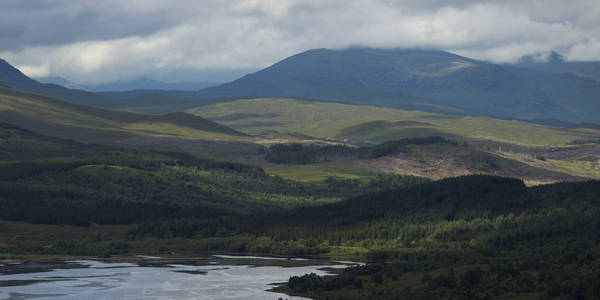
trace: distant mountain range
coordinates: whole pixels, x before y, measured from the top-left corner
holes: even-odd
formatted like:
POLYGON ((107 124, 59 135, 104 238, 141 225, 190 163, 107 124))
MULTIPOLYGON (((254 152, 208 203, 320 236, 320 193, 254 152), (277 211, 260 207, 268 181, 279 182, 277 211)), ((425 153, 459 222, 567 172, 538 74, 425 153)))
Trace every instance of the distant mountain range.
POLYGON ((58 77, 46 78, 47 83, 42 83, 28 77, 5 61, 0 58, 0 85, 16 89, 38 93, 82 104, 115 109, 128 109, 135 110, 135 107, 143 106, 146 107, 146 99, 151 99, 151 106, 156 106, 161 107, 156 112, 173 112, 197 106, 200 102, 190 100, 198 95, 196 91, 147 90, 122 91, 106 92, 93 92, 89 91, 84 87, 76 85, 63 78, 58 77))
POLYGON ((164 82, 150 79, 144 77, 138 78, 132 81, 123 81, 101 84, 77 84, 69 81, 61 77, 44 77, 35 79, 39 82, 42 83, 62 85, 62 86, 73 89, 81 89, 96 92, 132 91, 147 90, 161 90, 168 91, 172 90, 183 91, 196 91, 203 88, 217 85, 220 83, 214 82, 196 81, 174 82, 164 82))
MULTIPOLYGON (((267 97, 290 97, 371 105, 391 106, 399 108, 464 115, 485 115, 509 119, 533 120, 540 119, 548 120, 553 119, 571 122, 600 122, 600 81, 596 80, 598 62, 567 63, 556 55, 552 55, 547 63, 525 58, 519 64, 503 65, 480 61, 438 50, 349 48, 344 50, 315 49, 291 56, 269 67, 231 82, 195 91, 171 91, 162 89, 147 91, 128 91, 93 93, 51 84, 41 84, 27 77, 4 61, 0 61, 0 83, 14 88, 28 90, 83 103, 107 107, 160 112, 173 111, 203 105, 209 99, 267 97), (145 98, 151 99, 153 109, 143 108, 145 98)), ((149 80, 139 80, 138 86, 154 84, 149 80)), ((121 88, 127 87, 129 83, 122 83, 121 88)))
POLYGON ((110 98, 94 93, 78 89, 67 88, 58 84, 44 84, 30 78, 25 75, 4 60, 0 59, 0 85, 16 89, 38 93, 85 104, 100 106, 103 106, 104 102, 111 100, 110 98))
POLYGON ((73 89, 88 90, 84 85, 77 84, 70 81, 64 78, 57 76, 51 76, 53 77, 49 77, 35 78, 36 81, 43 84, 50 84, 59 85, 69 89, 73 89))

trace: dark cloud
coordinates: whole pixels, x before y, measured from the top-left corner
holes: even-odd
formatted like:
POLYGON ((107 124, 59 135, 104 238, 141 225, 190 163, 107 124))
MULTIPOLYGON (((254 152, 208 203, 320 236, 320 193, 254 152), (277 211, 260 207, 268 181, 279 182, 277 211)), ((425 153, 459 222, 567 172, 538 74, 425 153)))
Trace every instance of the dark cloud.
POLYGON ((150 74, 156 79, 169 80, 177 74, 237 74, 241 71, 262 68, 290 55, 312 48, 341 48, 353 45, 376 47, 425 47, 438 48, 477 58, 498 61, 513 61, 522 56, 556 50, 570 60, 600 60, 600 7, 595 1, 573 0, 567 2, 554 0, 506 1, 388 0, 297 0, 167 1, 163 0, 131 1, 4 0, 0 17, 0 54, 32 76, 59 75, 76 82, 103 82, 128 79, 150 74))
POLYGON ((81 41, 115 39, 130 36, 141 36, 150 34, 178 24, 185 18, 186 10, 177 8, 177 5, 148 1, 117 1, 111 0, 103 1, 41 0, 4 0, 0 14, 0 28, 9 28, 8 32, 2 31, 0 38, 0 51, 10 50, 15 51, 27 46, 52 45, 59 45, 81 41))

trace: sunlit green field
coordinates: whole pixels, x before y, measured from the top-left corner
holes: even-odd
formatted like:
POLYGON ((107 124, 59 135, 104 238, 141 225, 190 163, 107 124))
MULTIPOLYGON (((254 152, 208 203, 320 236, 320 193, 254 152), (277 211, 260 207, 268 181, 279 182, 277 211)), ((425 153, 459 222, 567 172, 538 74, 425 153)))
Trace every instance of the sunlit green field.
POLYGON ((548 145, 561 145, 577 139, 592 139, 600 137, 600 131, 588 129, 551 127, 512 120, 504 120, 478 116, 452 116, 439 114, 382 107, 325 102, 308 101, 292 99, 261 99, 245 99, 208 105, 188 110, 188 112, 216 121, 251 134, 273 135, 274 131, 280 134, 299 134, 319 138, 329 138, 359 140, 368 140, 372 142, 379 142, 409 137, 418 137, 436 135, 454 137, 459 136, 533 146, 548 145))
POLYGON ((569 172, 592 178, 600 178, 600 163, 598 162, 585 161, 573 160, 551 160, 550 162, 555 164, 569 172))
POLYGON ((273 165, 263 166, 263 169, 270 174, 276 175, 288 179, 305 182, 321 182, 331 177, 338 179, 352 179, 362 181, 366 181, 375 178, 376 174, 370 172, 344 167, 338 166, 328 163, 322 163, 320 164, 294 165, 273 165))

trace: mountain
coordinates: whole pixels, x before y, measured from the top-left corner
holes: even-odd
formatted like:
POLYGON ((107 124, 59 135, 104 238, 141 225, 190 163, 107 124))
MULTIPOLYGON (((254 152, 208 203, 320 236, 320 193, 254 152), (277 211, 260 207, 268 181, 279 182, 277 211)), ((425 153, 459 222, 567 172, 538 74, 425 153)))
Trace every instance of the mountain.
MULTIPOLYGON (((589 76, 582 76, 578 73, 562 73, 539 70, 524 65, 536 65, 536 61, 525 62, 521 65, 500 65, 476 60, 437 50, 348 48, 344 50, 315 49, 294 55, 264 69, 228 83, 195 91, 169 90, 142 90, 93 93, 52 84, 42 84, 27 77, 4 61, 0 61, 0 83, 13 88, 31 91, 94 106, 154 113, 173 112, 222 101, 240 98, 268 97, 272 98, 287 97, 343 102, 354 104, 388 106, 399 108, 457 115, 483 115, 506 119, 531 120, 555 119, 564 122, 600 123, 600 100, 600 82, 589 76)), ((549 64, 558 65, 570 64, 562 62, 560 57, 553 56, 549 64)), ((136 84, 158 84, 150 80, 141 79, 136 84)))
POLYGON ((560 109, 540 91, 512 75, 500 66, 463 57, 442 51, 428 50, 391 50, 360 48, 352 48, 344 50, 319 49, 306 51, 283 60, 265 69, 221 86, 200 90, 201 94, 208 97, 258 96, 279 97, 301 97, 317 99, 342 101, 361 104, 382 104, 405 108, 413 108, 418 107, 430 111, 435 107, 443 110, 469 114, 483 114, 507 117, 530 117, 537 116, 560 109))
POLYGON ((38 93, 80 103, 98 106, 102 106, 106 104, 115 102, 114 99, 94 93, 78 89, 70 89, 58 84, 44 84, 30 78, 4 60, 0 59, 0 84, 10 88, 38 93))
POLYGON ((15 68, 3 59, 0 59, 0 84, 7 86, 13 87, 20 86, 34 86, 37 82, 31 79, 15 68))
POLYGON ((129 87, 134 88, 148 88, 153 87, 158 89, 148 90, 114 91, 106 92, 90 92, 95 89, 107 89, 112 85, 96 86, 82 86, 71 82, 61 77, 50 77, 40 78, 40 82, 33 80, 5 61, 0 58, 0 85, 15 89, 33 92, 92 106, 116 109, 124 109, 142 112, 163 113, 179 111, 201 105, 204 101, 198 101, 197 91, 185 90, 161 90, 157 88, 180 87, 193 85, 195 90, 205 85, 213 84, 208 82, 182 83, 169 84, 143 79, 129 83, 116 83, 112 87, 116 89, 129 87))
POLYGON ((600 122, 599 111, 600 113, 600 82, 588 77, 583 77, 570 73, 555 73, 547 72, 515 66, 505 66, 504 68, 516 77, 528 82, 529 84, 534 85, 554 103, 560 105, 563 109, 556 114, 548 116, 552 118, 576 122, 592 122, 596 123, 600 122))
POLYGON ((82 105, 39 94, 2 87, 0 87, 0 119, 4 122, 49 136, 65 138, 88 142, 114 142, 121 139, 139 136, 168 135, 184 135, 188 137, 203 138, 238 139, 246 135, 230 128, 196 116, 181 112, 177 112, 160 115, 152 115, 111 110, 82 105))
POLYGON ((36 81, 43 84, 48 84, 59 85, 64 87, 70 89, 89 90, 87 88, 83 86, 76 83, 74 83, 62 77, 58 76, 49 76, 51 77, 47 77, 35 78, 36 81))
MULTIPOLYGON (((392 106, 402 108, 459 114, 486 115, 512 119, 537 119, 552 118, 568 121, 599 121, 600 117, 589 112, 589 105, 565 105, 570 99, 563 93, 548 94, 540 84, 540 78, 533 80, 515 73, 516 69, 472 59, 441 51, 416 49, 389 49, 352 48, 343 50, 314 49, 289 57, 267 68, 245 76, 232 82, 200 90, 199 95, 204 98, 239 97, 292 97, 392 106)), ((568 93, 579 93, 579 85, 586 85, 581 77, 567 84, 553 80, 550 85, 561 87, 568 93)), ((600 95, 600 87, 593 86, 584 92, 587 97, 578 102, 594 102, 593 91, 600 95)), ((546 73, 534 75, 543 77, 546 73)))
POLYGON ((600 62, 596 61, 578 61, 576 62, 566 61, 562 55, 552 51, 545 60, 536 59, 536 56, 525 56, 520 59, 518 63, 514 64, 515 66, 529 69, 552 73, 563 74, 570 74, 578 77, 582 77, 595 80, 596 81, 600 81, 600 62))
POLYGON ((203 88, 217 85, 218 83, 214 82, 196 81, 172 82, 163 82, 142 77, 132 81, 115 82, 103 84, 91 85, 90 84, 84 85, 88 90, 96 92, 132 91, 141 90, 158 90, 169 91, 173 90, 180 91, 196 91, 203 88))

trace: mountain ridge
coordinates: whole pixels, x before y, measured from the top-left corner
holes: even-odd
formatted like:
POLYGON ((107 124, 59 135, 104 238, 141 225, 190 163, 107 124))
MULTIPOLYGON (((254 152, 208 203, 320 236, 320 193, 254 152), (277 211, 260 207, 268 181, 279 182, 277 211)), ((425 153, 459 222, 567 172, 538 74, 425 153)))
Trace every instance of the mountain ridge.
MULTIPOLYGON (((359 104, 385 105, 399 108, 451 113, 456 111, 468 115, 486 115, 494 117, 528 119, 555 118, 567 121, 587 120, 597 122, 598 118, 582 108, 566 108, 567 99, 562 95, 548 96, 538 82, 516 75, 514 68, 477 60, 438 50, 350 48, 343 50, 313 49, 291 56, 268 67, 228 83, 200 90, 199 95, 204 98, 239 97, 294 97, 359 104)), ((592 90, 600 92, 600 87, 592 90)))
MULTIPOLYGON (((29 78, 3 60, 0 70, 0 83, 9 87, 41 93, 76 102, 96 106, 158 113, 189 109, 197 102, 200 107, 210 100, 241 98, 299 98, 367 105, 387 106, 399 108, 457 115, 482 115, 497 118, 526 120, 555 119, 565 122, 600 122, 600 103, 597 99, 600 94, 600 82, 591 78, 572 73, 547 72, 524 65, 502 65, 481 61, 439 50, 423 49, 382 49, 355 47, 341 50, 314 49, 293 55, 257 72, 248 74, 234 81, 196 91, 154 90, 119 91, 96 93, 49 84, 42 84, 29 78), (149 99, 150 105, 144 105, 144 99, 149 99)), ((556 55, 549 64, 556 65, 567 64, 556 55)))

